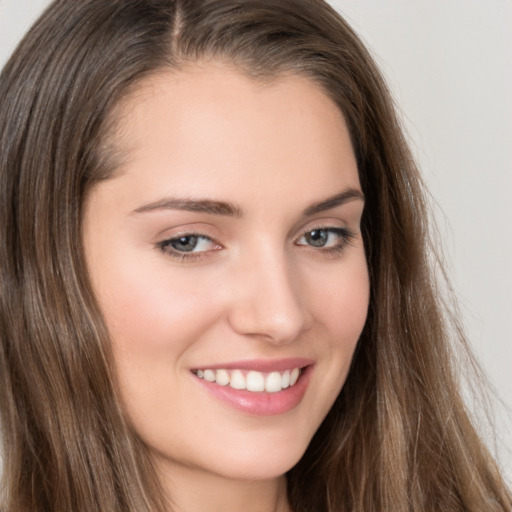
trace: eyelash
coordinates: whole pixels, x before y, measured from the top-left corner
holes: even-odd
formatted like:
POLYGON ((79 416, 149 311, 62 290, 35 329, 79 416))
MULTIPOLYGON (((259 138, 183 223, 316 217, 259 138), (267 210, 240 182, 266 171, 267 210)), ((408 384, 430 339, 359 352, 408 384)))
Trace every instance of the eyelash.
POLYGON ((156 245, 159 250, 167 256, 168 256, 179 261, 193 261, 202 258, 207 251, 193 252, 192 251, 188 252, 185 251, 181 252, 173 248, 171 244, 182 238, 193 237, 200 239, 206 240, 219 247, 222 245, 210 236, 197 232, 185 232, 159 242, 156 245))
MULTIPOLYGON (((156 247, 163 253, 168 256, 179 261, 194 261, 204 257, 206 253, 212 251, 200 251, 196 252, 192 251, 186 252, 182 252, 172 248, 172 243, 177 241, 181 238, 191 237, 206 240, 220 248, 221 244, 208 235, 197 232, 186 232, 156 243, 156 247)), ((353 232, 346 228, 327 226, 318 226, 310 228, 300 236, 298 240, 302 239, 307 235, 317 231, 327 232, 328 235, 336 234, 339 238, 338 242, 332 247, 317 247, 307 244, 296 244, 302 247, 305 247, 316 252, 320 252, 325 255, 330 255, 334 256, 343 252, 347 245, 350 245, 353 240, 356 236, 353 232)))
POLYGON ((299 240, 307 235, 317 231, 327 232, 328 235, 333 234, 338 237, 337 243, 331 247, 317 247, 310 245, 305 246, 309 249, 322 252, 322 254, 335 256, 343 252, 347 245, 351 245, 357 234, 346 228, 329 226, 316 226, 309 229, 300 236, 299 240))

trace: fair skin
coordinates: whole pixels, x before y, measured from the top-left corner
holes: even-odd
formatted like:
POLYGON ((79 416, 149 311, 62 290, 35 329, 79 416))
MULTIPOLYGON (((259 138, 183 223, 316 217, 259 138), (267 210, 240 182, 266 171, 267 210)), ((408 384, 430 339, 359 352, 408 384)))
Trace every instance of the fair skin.
POLYGON ((124 407, 136 430, 147 445, 176 510, 186 512, 207 511, 270 511, 287 510, 285 472, 298 462, 343 385, 366 317, 369 297, 369 282, 360 224, 364 204, 355 160, 344 118, 332 101, 316 86, 304 78, 289 75, 261 84, 223 63, 195 64, 176 72, 163 72, 146 80, 123 103, 115 142, 125 161, 114 177, 93 187, 85 206, 83 235, 89 272, 111 336, 124 407), (252 389, 238 389, 237 378, 252 389))

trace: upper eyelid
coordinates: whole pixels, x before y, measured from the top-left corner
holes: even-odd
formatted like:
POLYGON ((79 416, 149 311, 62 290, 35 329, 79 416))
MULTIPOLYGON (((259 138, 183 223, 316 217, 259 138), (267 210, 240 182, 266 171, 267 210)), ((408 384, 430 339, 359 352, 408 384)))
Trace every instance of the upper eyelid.
POLYGON ((302 222, 296 226, 295 231, 300 232, 306 232, 315 229, 340 228, 348 228, 348 226, 356 222, 357 218, 350 215, 327 215, 324 213, 302 222))
POLYGON ((298 236, 294 239, 297 241, 306 235, 306 234, 316 230, 323 230, 333 232, 341 236, 347 240, 354 238, 358 234, 350 229, 346 227, 338 226, 319 226, 317 227, 310 228, 304 231, 298 236))
MULTIPOLYGON (((167 242, 185 236, 193 236, 205 238, 219 245, 223 245, 218 239, 219 237, 206 233, 202 230, 196 230, 192 228, 190 229, 183 229, 177 232, 163 236, 159 243, 167 242)), ((316 224, 301 228, 298 232, 298 234, 293 236, 292 239, 297 239, 314 230, 342 230, 352 234, 355 231, 344 225, 339 225, 328 221, 324 223, 320 222, 316 224)))
POLYGON ((158 242, 158 244, 165 244, 183 237, 192 236, 194 237, 206 239, 214 244, 219 245, 223 245, 214 238, 210 235, 205 234, 200 232, 188 231, 184 231, 179 233, 178 233, 171 236, 167 236, 158 242))
POLYGON ((355 232, 352 228, 351 230, 344 222, 342 225, 336 222, 332 221, 327 221, 323 222, 320 222, 312 224, 309 224, 298 231, 299 234, 293 238, 298 238, 309 232, 316 230, 341 230, 352 233, 355 232))
POLYGON ((203 237, 213 241, 220 244, 218 240, 218 235, 209 233, 204 228, 184 227, 176 227, 174 228, 168 228, 159 232, 156 236, 155 239, 156 242, 163 242, 173 240, 181 237, 188 236, 192 236, 203 237))

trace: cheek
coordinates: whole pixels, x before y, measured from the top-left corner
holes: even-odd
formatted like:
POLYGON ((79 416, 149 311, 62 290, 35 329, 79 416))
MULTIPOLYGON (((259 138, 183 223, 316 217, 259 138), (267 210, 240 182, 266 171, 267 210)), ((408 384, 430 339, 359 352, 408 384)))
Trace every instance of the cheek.
POLYGON ((173 418, 192 415, 188 403, 182 398, 187 396, 186 382, 183 378, 188 372, 186 362, 191 349, 211 328, 219 316, 218 302, 212 296, 214 288, 205 278, 185 279, 168 267, 164 273, 159 265, 152 265, 149 258, 144 265, 140 260, 136 267, 121 263, 110 266, 107 279, 103 279, 99 299, 110 335, 122 399, 131 420, 140 434, 152 445, 155 440, 168 438, 167 432, 174 432, 176 428, 173 418))
POLYGON ((178 363, 181 355, 215 320, 218 316, 217 302, 212 298, 212 290, 216 290, 205 277, 199 275, 195 278, 185 277, 160 261, 155 263, 153 258, 131 260, 126 258, 110 258, 108 266, 103 268, 97 287, 100 304, 112 341, 117 363, 121 371, 124 364, 133 363, 141 373, 143 369, 151 375, 157 367, 178 363), (152 364, 142 365, 143 361, 152 364))
POLYGON ((317 318, 329 333, 329 338, 333 348, 339 347, 341 349, 353 347, 354 348, 365 324, 369 301, 369 292, 370 288, 368 270, 364 254, 362 251, 337 269, 317 275, 311 276, 310 289, 311 303, 315 309, 317 318))
POLYGON ((361 276, 361 279, 353 279, 352 282, 346 281, 341 285, 332 289, 327 298, 324 297, 323 311, 322 313, 324 320, 330 331, 333 347, 343 350, 354 350, 363 328, 366 321, 369 301, 369 291, 368 280, 361 276))
POLYGON ((310 405, 313 411, 312 416, 321 421, 325 417, 344 384, 350 368, 354 352, 366 321, 369 301, 369 276, 363 251, 353 253, 353 257, 336 265, 328 272, 310 273, 308 281, 308 294, 310 307, 316 319, 316 333, 314 340, 323 356, 318 365, 318 374, 315 378, 316 395, 323 398, 310 405))

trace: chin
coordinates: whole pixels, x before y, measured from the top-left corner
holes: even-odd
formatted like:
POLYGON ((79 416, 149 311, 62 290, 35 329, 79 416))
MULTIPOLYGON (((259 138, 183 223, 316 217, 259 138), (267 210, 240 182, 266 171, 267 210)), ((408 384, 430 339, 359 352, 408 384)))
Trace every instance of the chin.
POLYGON ((214 476, 226 480, 236 480, 251 481, 276 479, 286 474, 302 457, 309 442, 298 442, 297 437, 291 434, 285 440, 269 439, 259 439, 256 443, 253 439, 262 434, 255 431, 250 439, 245 439, 243 443, 237 442, 213 441, 206 446, 187 447, 182 445, 178 454, 175 449, 171 451, 150 449, 158 464, 167 474, 172 475, 179 471, 193 472, 196 477, 200 474, 214 476))
POLYGON ((274 450, 269 450, 265 453, 254 454, 250 453, 245 454, 237 454, 236 458, 227 464, 223 464, 223 468, 218 469, 225 472, 224 476, 228 478, 242 480, 269 480, 281 477, 297 464, 303 455, 305 448, 302 450, 285 451, 276 449, 274 450))

